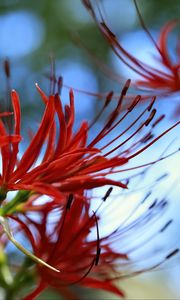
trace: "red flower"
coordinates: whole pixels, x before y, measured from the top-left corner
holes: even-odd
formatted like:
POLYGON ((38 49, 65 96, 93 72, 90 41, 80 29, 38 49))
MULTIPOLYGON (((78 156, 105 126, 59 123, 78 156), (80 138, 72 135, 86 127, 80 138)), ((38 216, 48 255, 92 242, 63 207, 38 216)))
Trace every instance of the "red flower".
POLYGON ((157 96, 157 91, 161 95, 173 92, 180 91, 180 52, 178 47, 177 50, 177 56, 175 64, 171 59, 168 49, 167 40, 169 34, 175 26, 177 26, 179 22, 175 21, 168 22, 161 30, 158 42, 154 40, 151 34, 146 27, 143 21, 136 3, 136 1, 134 1, 136 8, 138 14, 142 25, 149 38, 150 38, 157 52, 158 57, 159 57, 157 61, 157 67, 153 67, 147 63, 145 63, 138 59, 126 50, 119 42, 116 36, 109 28, 105 22, 103 18, 101 10, 99 5, 97 11, 93 6, 90 0, 82 0, 83 3, 88 10, 91 14, 98 26, 100 30, 103 35, 107 40, 114 52, 121 61, 140 76, 142 78, 135 82, 135 85, 139 88, 147 88, 147 90, 153 90, 157 96), (162 72, 162 65, 165 68, 162 72), (161 67, 158 67, 159 63, 161 67))
MULTIPOLYGON (((1 147, 2 163, 2 174, 0 177, 0 185, 4 199, 6 194, 10 190, 24 190, 52 196, 58 199, 59 203, 64 203, 64 194, 86 189, 90 189, 106 185, 115 185, 123 188, 127 188, 126 183, 109 179, 106 176, 114 172, 114 168, 120 167, 136 156, 141 153, 154 143, 154 142, 179 123, 173 126, 156 138, 149 142, 152 137, 151 130, 139 136, 139 134, 155 118, 156 110, 152 109, 155 98, 153 98, 149 105, 132 120, 129 125, 112 137, 111 134, 115 128, 119 129, 118 125, 122 126, 122 123, 135 108, 141 100, 141 96, 137 96, 122 116, 120 113, 123 99, 129 87, 130 81, 127 81, 115 108, 110 114, 109 118, 100 132, 89 142, 87 140, 90 129, 94 124, 89 125, 85 120, 81 125, 77 132, 73 132, 75 114, 74 109, 74 99, 73 92, 70 90, 70 106, 66 105, 64 113, 60 98, 58 94, 47 97, 37 85, 37 88, 46 106, 44 114, 38 130, 34 135, 29 145, 22 156, 18 158, 19 145, 19 141, 7 144, 1 147), (41 162, 35 166, 36 162, 46 146, 41 162), (119 138, 126 136, 123 141, 119 142, 119 138), (126 134, 132 130, 128 137, 126 134), (101 142, 101 147, 96 145, 101 142), (54 121, 57 115, 57 122, 54 121), (138 122, 141 122, 138 127, 138 122)), ((18 136, 20 135, 21 116, 19 99, 17 94, 13 89, 12 94, 12 101, 14 109, 14 134, 18 136)), ((0 122, 0 128, 3 138, 8 138, 3 122, 0 122)), ((112 92, 107 97, 106 101, 100 114, 107 108, 111 100, 112 92)), ((160 116, 152 125, 153 128, 164 116, 160 116)), ((29 193, 23 200, 27 200, 29 193)))
POLYGON ((20 223, 20 230, 24 230, 31 243, 35 255, 61 271, 58 273, 37 265, 37 274, 39 279, 39 284, 35 290, 28 296, 24 299, 34 299, 41 291, 49 286, 57 290, 67 299, 77 299, 71 290, 71 286, 78 284, 85 287, 101 289, 114 293, 122 297, 124 295, 122 291, 112 283, 111 279, 112 273, 116 274, 114 262, 118 260, 127 261, 127 255, 113 251, 110 246, 107 238, 99 239, 98 218, 94 212, 90 213, 90 201, 81 194, 77 195, 74 199, 71 193, 67 199, 67 203, 62 211, 60 209, 52 211, 48 204, 43 210, 38 213, 41 218, 40 222, 33 221, 27 214, 24 222, 16 217, 11 217, 20 223), (96 239, 89 239, 89 235, 92 230, 96 230, 96 239), (53 222, 47 222, 51 218, 53 222))
MULTIPOLYGON (((150 202, 149 200, 150 192, 141 203, 149 201, 148 209, 133 221, 128 223, 128 218, 115 230, 109 234, 101 238, 101 231, 98 224, 101 219, 98 208, 96 212, 90 212, 90 202, 92 201, 81 194, 74 196, 70 194, 63 209, 59 209, 51 210, 48 204, 37 215, 38 220, 35 222, 35 214, 32 219, 28 214, 15 216, 9 216, 18 223, 18 233, 20 229, 25 233, 32 246, 34 254, 42 259, 52 266, 60 271, 59 273, 51 270, 41 265, 36 265, 38 286, 23 300, 31 300, 36 298, 42 291, 48 287, 52 288, 59 292, 66 299, 80 299, 74 293, 72 288, 75 284, 83 287, 95 289, 100 289, 114 293, 120 297, 124 297, 124 293, 114 283, 114 279, 121 279, 154 269, 162 263, 178 252, 178 249, 171 251, 167 250, 169 254, 157 261, 151 260, 152 253, 144 253, 143 266, 141 264, 141 257, 139 257, 139 264, 137 260, 137 251, 148 243, 152 244, 152 239, 154 233, 142 235, 143 231, 148 229, 150 224, 154 224, 155 220, 159 220, 167 204, 166 200, 150 202), (131 258, 132 253, 136 253, 135 269, 131 258), (125 250, 113 250, 115 244, 120 248, 125 250), (95 233, 95 238, 90 237, 90 233, 95 233), (128 239, 133 236, 133 240, 128 239)), ((157 225, 156 229, 161 234, 171 224, 172 220, 163 225, 157 225)), ((133 215, 129 212, 129 218, 133 215)), ((109 193, 106 194, 106 199, 109 193)))

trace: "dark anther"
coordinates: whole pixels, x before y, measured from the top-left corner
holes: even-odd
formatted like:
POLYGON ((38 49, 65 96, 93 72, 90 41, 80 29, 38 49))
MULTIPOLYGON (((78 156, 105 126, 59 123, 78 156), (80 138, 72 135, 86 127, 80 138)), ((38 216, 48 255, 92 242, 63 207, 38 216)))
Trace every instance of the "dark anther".
POLYGON ((107 191, 103 198, 101 199, 104 201, 108 200, 107 199, 110 195, 113 189, 113 187, 110 187, 107 191))
POLYGON ((58 94, 62 94, 61 93, 63 82, 63 78, 61 75, 58 79, 58 84, 57 82, 58 90, 58 94))
POLYGON ((146 120, 145 125, 146 126, 148 126, 150 122, 151 122, 154 117, 156 113, 156 109, 153 109, 150 114, 149 118, 146 120))
POLYGON ((163 208, 167 206, 168 204, 168 203, 165 199, 161 201, 161 204, 163 208))
POLYGON ((174 256, 179 252, 179 249, 178 248, 176 249, 166 256, 166 259, 169 259, 174 256))
POLYGON ((125 84, 122 90, 121 95, 124 96, 125 96, 129 88, 131 81, 132 80, 128 79, 125 84))
POLYGON ((161 233, 165 231, 169 226, 171 223, 172 225, 173 220, 172 219, 170 220, 162 227, 160 231, 161 233))
POLYGON ((148 141, 154 137, 155 136, 151 133, 149 133, 145 135, 141 142, 144 143, 148 142, 148 141))
POLYGON ((128 111, 131 112, 141 99, 141 96, 139 95, 137 95, 130 106, 128 107, 128 111))
POLYGON ((149 209, 151 209, 155 207, 157 203, 157 198, 149 207, 149 209))
POLYGON ((5 59, 4 64, 4 70, 7 77, 8 78, 10 78, 10 67, 9 60, 7 59, 5 59))
POLYGON ((94 211, 94 216, 96 225, 97 233, 97 247, 95 260, 95 264, 97 267, 99 260, 101 251, 100 244, 100 238, 99 233, 98 220, 96 216, 96 214, 94 211))
POLYGON ((74 198, 74 195, 73 194, 69 194, 66 206, 67 211, 68 210, 70 210, 72 202, 74 198))
POLYGON ((152 125, 153 128, 166 117, 165 116, 164 114, 160 116, 152 125))
POLYGON ((104 106, 104 107, 108 106, 110 102, 112 99, 114 93, 113 92, 112 90, 111 92, 109 92, 106 98, 106 100, 104 106))
POLYGON ((168 173, 164 173, 163 175, 156 179, 156 182, 158 182, 162 180, 168 176, 169 174, 168 173))
POLYGON ((141 202, 143 204, 152 193, 152 191, 149 191, 146 195, 141 202))
POLYGON ((153 106, 156 99, 156 97, 155 95, 152 99, 152 100, 149 105, 148 107, 148 111, 150 111, 152 107, 153 106))
POLYGON ((99 261, 101 250, 101 248, 98 248, 97 251, 96 255, 95 264, 97 266, 99 261))

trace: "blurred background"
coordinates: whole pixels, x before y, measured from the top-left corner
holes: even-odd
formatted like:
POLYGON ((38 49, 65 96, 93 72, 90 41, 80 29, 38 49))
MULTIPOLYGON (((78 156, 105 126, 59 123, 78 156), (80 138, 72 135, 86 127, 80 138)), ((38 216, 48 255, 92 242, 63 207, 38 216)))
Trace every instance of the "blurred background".
MULTIPOLYGON (((112 89, 118 94, 126 78, 136 79, 137 75, 132 73, 119 62, 99 32, 92 19, 79 0, 46 0, 40 1, 0 0, 0 65, 1 69, 0 76, 1 83, 0 98, 2 106, 5 100, 7 91, 7 84, 3 70, 3 60, 9 58, 11 67, 11 77, 10 81, 11 87, 16 89, 20 95, 23 113, 23 125, 24 135, 29 126, 32 130, 37 125, 43 110, 43 106, 36 90, 35 85, 36 81, 44 91, 49 93, 50 83, 48 77, 51 73, 51 63, 53 57, 56 65, 56 74, 63 77, 62 101, 68 103, 68 87, 95 93, 106 93, 112 89), (99 59, 112 70, 119 74, 120 82, 116 82, 107 76, 95 62, 99 59)), ((123 45, 136 56, 154 65, 154 47, 141 28, 133 2, 129 0, 100 0, 109 25, 116 33, 123 45)), ((180 293, 179 278, 180 274, 179 257, 164 266, 160 270, 123 281, 121 285, 127 293, 128 299, 180 299, 180 293)), ((160 167, 153 170, 150 176, 150 182, 159 176, 158 172, 168 172, 169 176, 156 192, 161 197, 166 197, 166 188, 174 187, 168 193, 170 204, 166 217, 174 219, 173 226, 157 241, 170 248, 180 243, 179 230, 180 222, 179 217, 180 205, 178 201, 179 189, 178 183, 177 154, 166 161, 160 163, 160 167)), ((138 0, 138 5, 145 23, 156 39, 162 26, 171 19, 178 19, 180 15, 180 0, 154 0, 142 1, 138 0)), ((77 127, 83 118, 91 120, 95 113, 102 105, 102 101, 94 96, 89 96, 85 93, 75 90, 76 111, 77 127)), ((151 161, 157 158, 171 141, 175 140, 168 151, 171 152, 177 148, 177 139, 178 131, 174 130, 143 157, 144 161, 151 157, 151 161)), ((169 99, 160 99, 157 103, 161 111, 167 113, 167 120, 156 129, 158 134, 166 128, 174 123, 173 114, 175 108, 174 102, 169 99)), ((91 296, 97 299, 116 299, 113 295, 90 291, 88 295, 86 290, 83 298, 89 300, 91 296)), ((169 46, 172 48, 172 59, 174 59, 174 49, 178 33, 175 29, 172 34, 169 46)), ((38 299, 58 299, 60 297, 50 292, 38 299)), ((98 126, 101 126, 102 119, 98 126)), ((105 192, 101 190, 101 195, 105 192)), ((178 95, 173 96, 177 99, 178 95)))

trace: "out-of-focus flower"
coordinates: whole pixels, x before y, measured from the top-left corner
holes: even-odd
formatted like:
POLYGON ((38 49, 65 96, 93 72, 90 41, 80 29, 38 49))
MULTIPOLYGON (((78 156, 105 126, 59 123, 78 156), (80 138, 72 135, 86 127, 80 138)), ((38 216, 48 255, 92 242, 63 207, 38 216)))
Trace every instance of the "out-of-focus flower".
MULTIPOLYGON (((19 148, 19 142, 11 142, 1 147, 2 165, 2 173, 0 179, 1 192, 2 198, 6 198, 6 193, 11 190, 28 191, 24 196, 23 202, 29 197, 29 192, 34 192, 51 196, 57 198, 60 203, 64 204, 64 193, 69 193, 86 189, 90 189, 106 185, 115 185, 123 188, 127 188, 126 183, 106 178, 113 172, 114 168, 120 167, 144 151, 178 123, 173 126, 156 138, 152 139, 151 128, 148 132, 143 130, 150 124, 155 117, 156 111, 153 107, 155 99, 154 97, 143 111, 138 114, 120 133, 116 131, 122 123, 132 112, 141 100, 141 96, 136 96, 127 109, 125 113, 121 114, 121 106, 131 81, 128 80, 121 93, 115 109, 109 114, 109 118, 100 132, 90 141, 87 140, 91 128, 106 108, 107 110, 113 94, 109 93, 102 109, 100 113, 90 125, 84 120, 79 128, 75 133, 73 130, 75 115, 74 106, 74 96, 72 90, 70 92, 70 105, 66 105, 64 112, 59 95, 55 94, 47 97, 37 84, 37 88, 45 104, 45 111, 38 130, 34 135, 29 145, 21 157, 18 156, 19 148), (37 166, 35 163, 42 153, 42 160, 37 166), (124 136, 124 141, 119 142, 117 141, 124 136), (115 132, 115 136, 110 135, 115 132)), ((20 106, 18 94, 13 90, 11 94, 14 111, 14 134, 18 136, 22 133, 20 131, 21 117, 20 106)), ((0 124, 1 133, 6 139, 8 137, 5 126, 2 121, 0 124)), ((155 127, 164 116, 156 118, 152 124, 152 128, 155 127)), ((17 205, 20 200, 17 195, 15 200, 17 205)))
MULTIPOLYGON (((141 262, 141 253, 135 261, 131 257, 133 253, 138 253, 147 243, 151 244, 154 236, 154 230, 149 234, 142 235, 153 223, 159 219, 167 205, 166 200, 154 201, 149 201, 150 192, 140 203, 140 207, 147 201, 147 207, 141 215, 130 222, 127 221, 132 215, 132 211, 128 212, 124 222, 120 223, 117 228, 111 232, 101 237, 101 231, 98 224, 101 220, 100 206, 96 210, 91 212, 91 200, 82 194, 70 194, 67 198, 67 204, 61 209, 57 209, 51 210, 50 206, 46 205, 42 210, 38 212, 38 220, 30 215, 26 212, 24 215, 10 216, 17 224, 17 232, 22 231, 31 244, 34 254, 39 257, 52 266, 61 271, 57 273, 41 265, 36 265, 37 283, 37 287, 27 296, 23 299, 30 300, 35 299, 43 290, 49 287, 54 289, 67 299, 81 299, 81 297, 77 296, 73 288, 74 285, 94 289, 101 289, 115 294, 122 298, 125 295, 115 283, 115 280, 125 278, 151 270, 157 267, 179 251, 178 248, 174 250, 169 248, 157 259, 155 254, 152 256, 151 250, 143 253, 143 265, 141 262)), ((165 224, 160 224, 156 226, 157 234, 162 234, 172 221, 172 219, 165 224)), ((109 189, 104 199, 106 201, 109 194, 109 189)))
POLYGON ((174 63, 171 58, 168 47, 168 37, 174 27, 180 23, 177 21, 170 21, 162 28, 160 33, 158 42, 156 42, 149 31, 146 27, 137 6, 136 1, 134 1, 136 8, 138 14, 142 25, 147 35, 151 40, 156 50, 157 54, 157 61, 156 63, 157 67, 153 67, 147 63, 142 62, 141 60, 136 58, 133 54, 128 52, 121 44, 118 40, 115 34, 111 30, 105 21, 102 13, 100 5, 98 5, 98 8, 94 6, 90 0, 82 0, 83 4, 90 13, 98 26, 99 29, 103 35, 107 40, 115 54, 123 63, 140 76, 140 79, 134 83, 136 87, 141 89, 145 88, 147 92, 148 91, 152 92, 157 95, 164 95, 179 91, 180 91, 180 56, 179 43, 177 46, 176 60, 174 63))
MULTIPOLYGON (((39 293, 40 287, 43 289, 49 286, 57 290, 67 299, 76 299, 70 287, 76 284, 91 288, 103 289, 114 293, 123 297, 123 292, 110 281, 110 273, 115 269, 114 260, 128 261, 126 254, 117 253, 111 249, 108 240, 104 239, 100 240, 98 228, 98 219, 95 213, 90 213, 90 201, 84 198, 83 194, 75 197, 71 194, 68 199, 67 204, 63 210, 55 212, 54 217, 58 221, 52 221, 51 226, 48 233, 48 218, 51 212, 48 209, 41 212, 42 216, 41 223, 35 222, 31 220, 27 217, 27 224, 24 228, 27 235, 31 242, 34 254, 60 270, 58 275, 44 268, 37 266, 37 274, 40 280, 37 288, 32 294, 24 299, 34 299, 34 296, 39 293), (90 240, 88 238, 92 229, 97 229, 97 238, 90 240), (31 235, 28 230, 28 225, 31 229, 31 235), (101 257, 99 261, 99 256, 101 257)), ((53 218, 53 213, 51 217, 53 218)))

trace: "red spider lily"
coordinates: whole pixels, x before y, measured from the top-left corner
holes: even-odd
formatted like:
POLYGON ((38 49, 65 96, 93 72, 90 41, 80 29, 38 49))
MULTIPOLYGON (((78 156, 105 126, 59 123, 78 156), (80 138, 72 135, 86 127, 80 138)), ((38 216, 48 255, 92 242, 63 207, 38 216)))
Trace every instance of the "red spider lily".
POLYGON ((177 21, 172 21, 167 23, 162 29, 160 33, 158 42, 156 43, 151 34, 146 27, 137 6, 136 1, 134 1, 136 8, 138 14, 143 28, 152 42, 157 52, 157 56, 159 57, 157 61, 160 65, 160 67, 153 67, 145 63, 138 59, 126 50, 119 42, 116 36, 109 28, 105 22, 102 14, 100 6, 98 6, 98 11, 94 8, 90 0, 81 0, 94 19, 99 29, 110 45, 112 49, 118 58, 126 65, 135 72, 142 78, 135 82, 136 87, 141 88, 146 88, 146 90, 154 91, 157 96, 158 91, 160 95, 166 95, 164 94, 180 91, 180 57, 179 44, 177 50, 177 56, 175 64, 171 59, 169 53, 167 43, 169 33, 170 34, 174 27, 180 23, 177 21), (162 72, 162 65, 165 68, 162 72))
MULTIPOLYGON (((90 189, 106 185, 115 185, 123 188, 127 188, 126 184, 119 181, 111 180, 105 176, 112 174, 114 168, 120 167, 141 153, 167 132, 176 126, 178 123, 174 125, 158 137, 153 139, 144 146, 144 144, 152 138, 151 129, 139 137, 139 133, 155 118, 156 110, 152 108, 155 100, 155 98, 147 105, 143 112, 139 113, 131 123, 123 130, 119 134, 112 138, 111 134, 135 108, 141 100, 141 96, 137 96, 123 115, 120 114, 121 106, 131 81, 127 81, 115 108, 110 114, 109 118, 101 131, 89 142, 87 140, 90 129, 94 123, 111 101, 112 93, 108 95, 106 101, 102 110, 90 126, 85 120, 74 134, 73 130, 75 114, 74 109, 74 99, 73 92, 70 90, 70 106, 65 105, 65 112, 63 112, 62 104, 58 94, 47 97, 41 89, 37 86, 37 88, 46 106, 44 114, 38 130, 34 135, 29 145, 20 159, 18 155, 19 142, 9 144, 1 147, 2 163, 2 174, 0 179, 1 190, 4 196, 10 190, 23 190, 30 191, 51 196, 59 199, 59 203, 64 201, 64 194, 86 189, 90 189), (139 123, 137 122, 141 122, 139 126, 122 141, 117 143, 118 139, 124 136, 131 129, 139 123), (40 164, 36 166, 35 164, 46 145, 46 147, 40 164), (116 141, 116 146, 109 147, 114 143, 116 141), (101 147, 96 146, 101 141, 101 147), (55 116, 57 116, 57 124, 55 121, 55 116), (108 142, 104 139, 109 137, 108 142), (122 150, 117 153, 120 148, 122 150), (128 144, 126 148, 123 147, 128 144)), ((21 115, 18 95, 13 89, 11 97, 14 109, 14 134, 20 136, 21 115)), ((8 136, 3 122, 0 122, 0 131, 3 136, 8 136)), ((156 126, 163 117, 162 116, 154 121, 152 127, 156 126)))
MULTIPOLYGON (((131 255, 146 244, 152 242, 153 237, 164 232, 167 227, 172 223, 172 219, 164 225, 158 225, 156 234, 144 235, 142 239, 139 239, 139 234, 145 232, 149 227, 149 225, 157 221, 165 208, 167 203, 165 200, 149 202, 148 209, 133 221, 126 225, 127 219, 133 215, 131 211, 128 218, 115 230, 109 234, 101 238, 98 224, 101 219, 99 212, 100 207, 94 212, 90 213, 90 200, 81 194, 74 196, 71 193, 67 199, 67 203, 62 210, 56 210, 52 211, 48 204, 44 209, 38 213, 38 221, 34 221, 28 214, 15 216, 9 216, 16 221, 18 225, 18 231, 23 230, 32 246, 34 254, 61 271, 58 274, 41 265, 37 265, 37 274, 38 286, 23 300, 30 300, 35 299, 45 288, 50 287, 58 291, 66 299, 80 299, 73 293, 73 286, 78 285, 82 287, 105 290, 123 298, 124 294, 115 284, 114 280, 121 279, 142 273, 156 268, 161 264, 179 251, 179 249, 172 250, 162 258, 154 263, 151 259, 153 254, 146 254, 143 266, 141 264, 141 259, 139 259, 140 264, 138 267, 138 261, 132 261, 131 255), (122 250, 113 250, 113 246, 116 242, 122 250), (132 237, 136 243, 128 242, 128 236, 132 237), (90 238, 90 232, 96 233, 96 238, 90 238), (127 237, 127 244, 125 241, 127 237)), ((149 201, 150 192, 140 203, 140 207, 145 201, 149 201)), ((109 195, 109 190, 104 198, 105 201, 109 195)))
POLYGON ((90 214, 90 201, 79 194, 74 198, 70 193, 65 208, 61 211, 57 211, 52 214, 51 208, 47 205, 45 209, 39 213, 42 217, 40 223, 32 220, 27 214, 24 222, 16 217, 12 217, 19 223, 21 230, 24 230, 32 246, 34 254, 46 261, 50 264, 56 266, 61 272, 57 274, 37 265, 37 275, 39 279, 39 283, 36 289, 24 299, 35 299, 39 293, 49 286, 59 291, 66 299, 78 299, 71 289, 73 285, 78 284, 83 287, 102 289, 116 294, 121 297, 124 296, 123 292, 111 281, 110 272, 115 272, 115 268, 114 261, 118 259, 124 261, 128 260, 127 255, 113 251, 106 239, 102 240, 103 244, 100 250, 100 242, 98 224, 98 219, 95 213, 90 214), (97 239, 87 240, 92 229, 96 229, 97 239), (53 219, 51 225, 47 223, 50 215, 53 219), (101 258, 99 262, 100 251, 101 253, 101 258))

